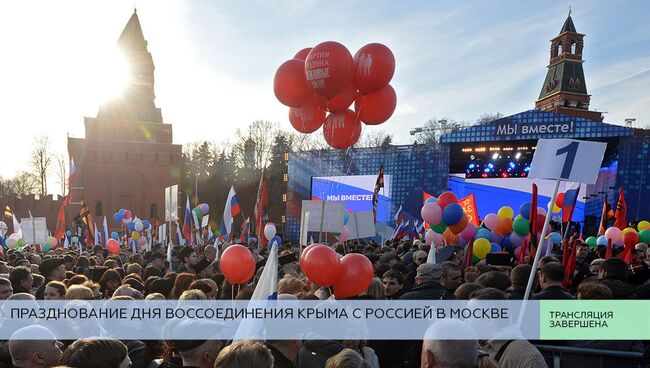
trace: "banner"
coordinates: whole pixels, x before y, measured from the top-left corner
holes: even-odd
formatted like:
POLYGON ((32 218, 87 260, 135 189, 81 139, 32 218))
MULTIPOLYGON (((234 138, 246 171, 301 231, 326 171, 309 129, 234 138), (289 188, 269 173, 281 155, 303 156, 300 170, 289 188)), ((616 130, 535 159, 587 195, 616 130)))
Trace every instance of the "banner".
POLYGON ((470 222, 479 227, 480 223, 476 202, 473 193, 459 200, 459 204, 463 209, 467 216, 469 221, 470 222))

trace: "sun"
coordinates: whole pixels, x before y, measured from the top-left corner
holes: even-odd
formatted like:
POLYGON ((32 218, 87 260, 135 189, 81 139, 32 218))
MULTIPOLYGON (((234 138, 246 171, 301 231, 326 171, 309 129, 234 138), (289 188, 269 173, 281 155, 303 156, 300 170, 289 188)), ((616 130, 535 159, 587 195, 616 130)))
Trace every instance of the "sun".
POLYGON ((125 54, 120 49, 116 48, 101 59, 97 69, 99 72, 97 75, 98 81, 96 93, 99 103, 105 103, 123 96, 124 92, 132 81, 131 74, 131 67, 125 54))

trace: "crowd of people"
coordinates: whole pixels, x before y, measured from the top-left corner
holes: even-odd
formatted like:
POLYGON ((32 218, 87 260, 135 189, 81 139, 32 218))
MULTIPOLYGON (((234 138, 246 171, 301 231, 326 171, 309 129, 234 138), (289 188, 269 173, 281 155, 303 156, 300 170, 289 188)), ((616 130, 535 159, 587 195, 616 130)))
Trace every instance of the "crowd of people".
MULTIPOLYGON (((152 341, 87 338, 74 341, 59 341, 50 330, 36 324, 18 329, 8 341, 0 342, 0 367, 74 367, 78 368, 171 367, 295 367, 299 368, 398 367, 548 367, 547 360, 535 345, 536 341, 499 339, 437 340, 436 329, 462 330, 468 327, 461 322, 452 320, 432 326, 423 340, 371 340, 365 341, 303 340, 236 341, 202 340, 152 341)), ((352 299, 389 300, 523 300, 530 273, 536 273, 532 299, 650 299, 650 251, 645 243, 637 245, 632 265, 616 257, 604 259, 605 248, 593 248, 576 239, 576 265, 574 274, 566 277, 562 249, 556 249, 551 255, 542 257, 536 270, 532 269, 529 258, 520 265, 512 252, 501 253, 464 268, 463 247, 451 246, 438 249, 435 263, 427 263, 430 247, 418 240, 408 241, 400 240, 384 244, 352 242, 332 244, 333 249, 340 255, 352 252, 363 254, 373 264, 375 276, 367 290, 352 299)), ((268 253, 268 248, 248 247, 257 261, 257 271, 249 283, 236 288, 229 284, 220 271, 218 254, 226 248, 226 244, 219 246, 191 247, 173 246, 171 264, 167 260, 167 250, 161 245, 154 245, 152 251, 134 252, 129 248, 113 256, 100 246, 82 251, 58 248, 43 254, 31 246, 6 251, 0 264, 0 300, 249 300, 263 270, 268 253)), ((303 275, 296 261, 279 266, 278 299, 321 300, 331 297, 329 290, 314 284, 303 275)), ((578 341, 543 341, 543 343, 574 347, 644 353, 649 345, 647 341, 626 341, 582 340, 578 341)), ((596 366, 595 358, 566 356, 564 361, 573 368, 596 366)), ((628 367, 644 366, 642 362, 624 362, 608 357, 605 366, 628 367)), ((298 246, 287 244, 280 247, 280 256, 300 251, 298 246)))

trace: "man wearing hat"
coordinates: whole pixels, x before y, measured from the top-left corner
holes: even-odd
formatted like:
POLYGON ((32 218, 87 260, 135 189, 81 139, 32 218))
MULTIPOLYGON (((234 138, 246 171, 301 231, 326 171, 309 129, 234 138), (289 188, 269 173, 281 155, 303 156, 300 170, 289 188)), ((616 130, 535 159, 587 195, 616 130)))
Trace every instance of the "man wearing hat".
POLYGON ((36 299, 40 300, 44 300, 44 293, 46 285, 51 281, 62 281, 66 278, 66 273, 65 262, 63 258, 50 258, 44 260, 39 267, 39 273, 46 279, 39 288, 36 293, 36 299))
POLYGON ((210 278, 214 275, 214 270, 211 266, 211 264, 209 260, 205 257, 201 257, 194 267, 193 268, 196 273, 197 277, 197 279, 210 278))
POLYGON ((197 274, 195 267, 199 261, 199 257, 196 253, 196 250, 192 247, 187 246, 183 248, 178 254, 178 258, 180 262, 184 267, 184 272, 192 273, 197 274))
POLYGON ((173 335, 178 336, 193 336, 197 330, 209 330, 214 331, 215 340, 187 340, 181 339, 177 340, 169 338, 165 339, 166 343, 176 352, 180 355, 182 362, 172 362, 176 364, 170 364, 170 362, 165 362, 159 367, 170 367, 177 366, 181 363, 182 367, 193 368, 212 368, 217 357, 223 347, 222 342, 216 338, 223 325, 217 322, 211 321, 177 320, 175 319, 169 321, 163 328, 163 334, 169 336, 173 335))
POLYGON ((416 287, 411 290, 400 297, 400 299, 413 300, 427 300, 450 299, 454 299, 454 295, 448 292, 440 283, 442 275, 442 266, 439 264, 424 263, 418 266, 415 279, 416 287))
POLYGON ((153 252, 149 260, 149 264, 159 270, 164 274, 166 270, 165 260, 166 258, 164 254, 157 252, 153 252))

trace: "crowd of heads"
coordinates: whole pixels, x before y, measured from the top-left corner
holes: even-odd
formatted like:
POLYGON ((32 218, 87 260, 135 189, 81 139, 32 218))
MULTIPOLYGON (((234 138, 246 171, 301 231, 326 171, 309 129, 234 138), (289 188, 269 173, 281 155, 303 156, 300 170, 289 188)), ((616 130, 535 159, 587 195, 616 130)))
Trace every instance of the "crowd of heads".
MULTIPOLYGON (((93 338, 59 342, 48 330, 36 325, 18 330, 0 349, 0 367, 56 366, 85 367, 146 367, 150 366, 247 367, 293 366, 298 367, 369 367, 388 366, 458 367, 491 366, 495 354, 486 342, 473 339, 454 341, 436 338, 435 328, 422 341, 409 344, 368 341, 303 341, 299 340, 261 341, 182 340, 176 341, 123 341, 93 338), (284 359, 292 365, 279 365, 277 359, 284 359), (28 336, 41 336, 39 341, 30 340, 28 336)), ((635 264, 629 265, 619 258, 604 259, 597 250, 576 242, 576 271, 567 277, 561 250, 541 259, 534 271, 529 263, 517 265, 513 254, 506 263, 501 256, 496 263, 488 258, 468 267, 463 266, 464 248, 452 246, 438 249, 435 263, 427 263, 430 247, 417 240, 388 242, 384 244, 351 242, 334 244, 333 249, 341 255, 353 252, 363 254, 373 265, 375 276, 366 291, 351 299, 381 300, 446 299, 471 300, 512 300, 523 299, 531 272, 535 274, 531 299, 647 299, 650 289, 644 248, 639 246, 635 264)), ((169 263, 167 259, 167 249, 155 244, 152 250, 134 253, 130 248, 112 256, 101 247, 88 248, 82 252, 58 248, 43 254, 28 246, 19 251, 14 249, 6 252, 0 264, 0 300, 249 300, 263 270, 268 252, 267 248, 248 247, 257 261, 257 271, 249 282, 241 285, 230 285, 220 271, 218 255, 228 246, 183 247, 173 246, 169 263)), ((330 290, 314 284, 304 276, 296 261, 279 266, 278 299, 317 300, 331 297, 330 290)), ((286 244, 279 249, 280 256, 300 251, 298 246, 286 244)))

